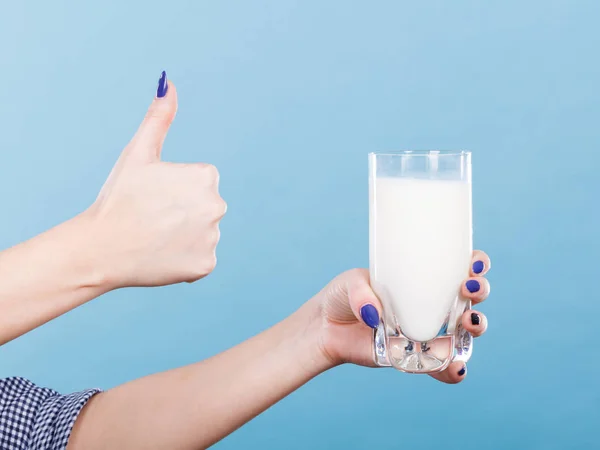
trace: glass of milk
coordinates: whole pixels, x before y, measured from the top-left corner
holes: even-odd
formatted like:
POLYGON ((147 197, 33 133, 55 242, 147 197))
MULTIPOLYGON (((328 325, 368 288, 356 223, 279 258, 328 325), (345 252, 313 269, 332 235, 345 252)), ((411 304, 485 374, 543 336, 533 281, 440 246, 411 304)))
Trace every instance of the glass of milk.
POLYGON ((375 331, 374 348, 375 361, 380 366, 391 366, 410 373, 429 373, 444 370, 452 360, 466 361, 470 356, 472 348, 472 336, 462 328, 460 321, 462 313, 471 305, 460 295, 461 283, 469 276, 472 249, 471 153, 462 151, 406 151, 393 153, 373 153, 369 154, 370 230, 370 274, 372 288, 382 302, 383 312, 379 326, 375 331))

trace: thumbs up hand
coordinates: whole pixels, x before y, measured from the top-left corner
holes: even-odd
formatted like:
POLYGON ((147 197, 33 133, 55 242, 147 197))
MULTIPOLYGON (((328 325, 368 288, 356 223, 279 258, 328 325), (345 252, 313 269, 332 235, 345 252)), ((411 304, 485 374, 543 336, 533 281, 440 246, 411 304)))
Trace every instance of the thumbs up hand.
POLYGON ((177 164, 161 161, 160 156, 163 143, 177 108, 177 94, 174 85, 167 81, 164 71, 159 81, 157 94, 136 134, 121 154, 95 202, 86 213, 94 229, 91 235, 96 254, 107 269, 106 281, 113 288, 129 286, 154 286, 195 281, 209 274, 216 265, 215 249, 219 239, 218 225, 226 210, 226 205, 218 193, 218 171, 214 166, 201 163, 177 164))

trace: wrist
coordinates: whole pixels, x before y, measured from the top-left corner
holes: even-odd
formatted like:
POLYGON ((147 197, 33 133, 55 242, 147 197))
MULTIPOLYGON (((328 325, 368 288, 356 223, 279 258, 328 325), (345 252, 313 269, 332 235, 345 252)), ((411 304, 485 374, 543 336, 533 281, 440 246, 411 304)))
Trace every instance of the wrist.
POLYGON ((324 334, 323 330, 324 324, 318 302, 310 301, 288 318, 295 323, 294 327, 296 331, 291 336, 295 348, 298 348, 299 361, 305 370, 309 372, 311 376, 315 376, 332 368, 342 363, 327 352, 323 338, 324 334))
POLYGON ((95 258, 93 247, 89 244, 94 240, 84 218, 78 216, 44 233, 0 253, 0 344, 7 342, 108 291, 103 270, 95 258))
POLYGON ((92 289, 100 295, 118 287, 111 269, 115 264, 110 259, 105 242, 101 237, 104 232, 99 226, 93 215, 87 211, 78 215, 54 229, 65 236, 64 251, 67 262, 79 277, 79 287, 92 289))

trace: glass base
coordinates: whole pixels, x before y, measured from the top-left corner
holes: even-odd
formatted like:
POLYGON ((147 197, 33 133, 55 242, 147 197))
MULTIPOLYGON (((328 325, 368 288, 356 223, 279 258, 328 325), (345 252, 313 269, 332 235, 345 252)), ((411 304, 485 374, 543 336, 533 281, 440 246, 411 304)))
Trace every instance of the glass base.
POLYGON ((377 366, 393 367, 404 372, 413 373, 433 373, 442 371, 453 361, 461 361, 465 362, 469 359, 472 352, 473 342, 472 336, 459 323, 453 334, 440 335, 428 342, 415 342, 404 336, 397 330, 385 333, 385 325, 382 320, 374 333, 374 359, 377 366))

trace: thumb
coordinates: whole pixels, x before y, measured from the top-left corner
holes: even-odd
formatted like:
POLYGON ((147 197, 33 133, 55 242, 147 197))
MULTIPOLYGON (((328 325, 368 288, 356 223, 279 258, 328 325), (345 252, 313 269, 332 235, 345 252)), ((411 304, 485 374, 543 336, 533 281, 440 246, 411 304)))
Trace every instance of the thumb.
POLYGON ((382 311, 381 304, 370 286, 369 273, 368 269, 352 269, 336 277, 326 288, 326 314, 332 321, 343 323, 351 323, 358 320, 372 328, 376 328, 379 323, 382 311))
POLYGON ((165 71, 163 71, 159 80, 158 84, 156 97, 150 106, 144 119, 137 131, 132 141, 128 152, 130 157, 136 160, 144 162, 151 162, 159 160, 163 144, 170 126, 176 114, 177 108, 177 95, 175 87, 172 83, 167 80, 167 76, 165 71))
POLYGON ((348 293, 349 305, 355 317, 371 328, 376 328, 379 324, 382 314, 382 307, 380 302, 373 290, 370 284, 370 277, 367 269, 356 269, 349 272, 351 276, 348 281, 348 293))

